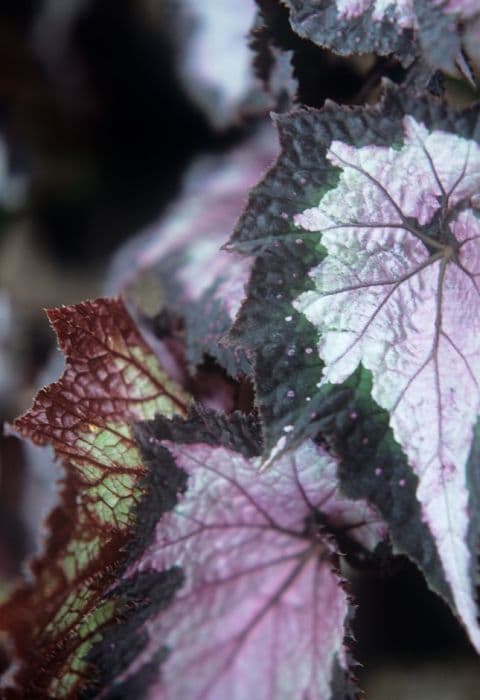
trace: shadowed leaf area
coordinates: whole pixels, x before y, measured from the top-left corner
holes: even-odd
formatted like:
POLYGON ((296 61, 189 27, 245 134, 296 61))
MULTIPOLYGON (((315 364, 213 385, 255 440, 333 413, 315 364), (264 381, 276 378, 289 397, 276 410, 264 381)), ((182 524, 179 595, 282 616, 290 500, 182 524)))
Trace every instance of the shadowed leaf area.
MULTIPOLYGON (((43 555, 33 561, 31 581, 20 586, 0 610, 0 627, 11 635, 14 649, 14 661, 7 688, 3 690, 4 698, 74 698, 85 683, 93 681, 92 670, 84 658, 107 626, 125 612, 125 596, 104 597, 126 562, 128 545, 133 539, 138 524, 136 515, 144 496, 147 473, 133 435, 132 422, 159 414, 169 417, 186 414, 189 398, 177 384, 170 380, 138 332, 120 300, 100 299, 95 301, 48 311, 48 315, 66 358, 65 371, 60 379, 39 392, 31 409, 13 424, 18 433, 40 445, 51 444, 65 471, 59 503, 47 520, 48 533, 43 555)), ((164 507, 171 507, 183 482, 177 473, 164 478, 164 507)))

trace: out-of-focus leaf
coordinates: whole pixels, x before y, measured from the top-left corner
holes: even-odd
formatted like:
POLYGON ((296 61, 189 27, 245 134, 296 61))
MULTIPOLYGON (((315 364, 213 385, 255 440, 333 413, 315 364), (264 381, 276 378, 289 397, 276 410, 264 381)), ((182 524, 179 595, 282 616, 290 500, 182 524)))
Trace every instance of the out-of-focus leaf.
POLYGON ((249 188, 258 182, 278 152, 276 135, 271 127, 265 127, 247 142, 226 155, 202 159, 193 166, 187 175, 182 195, 162 219, 149 230, 122 249, 113 262, 107 289, 108 293, 122 293, 138 305, 144 305, 146 314, 152 316, 164 305, 184 319, 186 355, 191 373, 202 362, 204 353, 211 355, 233 376, 250 372, 250 362, 245 354, 232 348, 225 348, 221 343, 221 337, 230 327, 244 297, 244 289, 250 276, 251 261, 237 254, 220 249, 227 240, 243 207, 249 188))
POLYGON ((276 112, 285 112, 293 106, 298 92, 298 83, 294 74, 293 59, 293 51, 285 50, 273 41, 271 31, 264 13, 263 8, 260 7, 251 33, 250 45, 255 54, 253 63, 257 76, 262 82, 265 90, 271 97, 276 112))
POLYGON ((187 91, 216 128, 222 129, 238 122, 243 114, 265 112, 269 107, 269 101, 262 91, 253 71, 253 55, 248 45, 248 35, 253 25, 256 11, 255 0, 233 0, 226 4, 213 0, 204 0, 200 3, 193 0, 166 0, 164 20, 169 31, 176 41, 172 48, 176 52, 180 77, 187 91))
POLYGON ((26 184, 24 174, 15 171, 11 167, 9 151, 3 137, 0 137, 0 211, 3 210, 8 213, 16 210, 24 203, 26 184))

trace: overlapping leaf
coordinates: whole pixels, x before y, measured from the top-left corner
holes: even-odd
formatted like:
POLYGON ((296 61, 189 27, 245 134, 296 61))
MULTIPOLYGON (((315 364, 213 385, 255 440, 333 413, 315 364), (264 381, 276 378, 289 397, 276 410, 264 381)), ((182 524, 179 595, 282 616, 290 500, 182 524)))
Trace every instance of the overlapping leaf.
POLYGON ((396 54, 407 66, 420 50, 434 67, 450 71, 455 70, 455 65, 461 58, 462 45, 475 59, 479 56, 477 46, 480 33, 480 11, 477 3, 467 0, 459 2, 437 2, 433 0, 362 0, 358 2, 353 0, 279 0, 289 8, 292 28, 302 36, 343 55, 372 52, 382 55, 396 54))
POLYGON ((195 164, 187 175, 182 196, 170 209, 158 224, 129 244, 117 255, 112 267, 108 289, 109 293, 125 293, 129 298, 146 299, 150 289, 154 289, 156 309, 147 309, 152 315, 157 310, 159 301, 184 319, 186 355, 191 372, 203 361, 204 352, 210 354, 233 376, 250 371, 250 363, 244 353, 223 347, 220 338, 230 327, 244 297, 244 290, 250 275, 251 261, 237 254, 221 250, 242 210, 249 188, 257 183, 278 152, 276 136, 272 128, 264 127, 252 138, 226 156, 202 159, 195 164))
POLYGON ((174 509, 160 518, 153 543, 128 573, 131 578, 182 569, 183 583, 170 606, 161 612, 155 611, 137 628, 137 635, 148 633, 149 643, 126 671, 112 680, 111 695, 154 663, 163 648, 163 663, 157 662, 157 672, 146 693, 146 698, 206 699, 234 697, 276 700, 305 697, 327 700, 331 697, 348 697, 349 675, 345 637, 348 633, 349 602, 338 569, 338 544, 333 533, 343 533, 367 549, 373 549, 385 535, 385 525, 365 503, 350 501, 339 495, 335 460, 310 441, 305 441, 296 451, 277 460, 270 471, 258 474, 259 458, 252 455, 258 449, 250 421, 236 413, 231 418, 198 410, 188 421, 158 419, 139 427, 138 432, 146 461, 158 466, 171 462, 188 474, 187 487, 174 509))
POLYGON ((291 426, 284 442, 320 432, 336 442, 343 458, 341 470, 345 488, 353 495, 369 496, 379 506, 392 528, 397 545, 419 563, 433 587, 449 599, 464 622, 474 645, 480 649, 476 602, 478 525, 475 516, 479 495, 474 477, 475 434, 480 408, 480 357, 476 340, 480 322, 480 221, 477 211, 480 171, 478 109, 458 114, 431 100, 414 100, 391 92, 377 110, 345 110, 330 104, 322 112, 298 112, 278 119, 284 149, 279 161, 252 196, 232 243, 240 250, 260 251, 246 302, 236 328, 236 336, 257 353, 256 379, 268 445, 272 449, 287 426, 291 426))
POLYGON ((126 562, 126 546, 132 541, 137 526, 136 513, 144 496, 144 484, 147 474, 132 432, 131 421, 151 418, 157 413, 169 416, 186 413, 189 400, 181 388, 168 378, 157 359, 145 344, 120 301, 104 299, 49 311, 49 316, 66 357, 66 366, 62 378, 39 393, 31 410, 15 422, 16 431, 40 445, 50 444, 64 465, 66 474, 60 504, 47 519, 50 532, 43 557, 33 562, 31 583, 22 586, 0 610, 1 627, 11 635, 15 646, 14 687, 5 691, 5 697, 65 698, 78 697, 79 689, 93 679, 84 656, 100 637, 103 627, 118 615, 122 607, 122 599, 104 599, 104 595, 126 562))

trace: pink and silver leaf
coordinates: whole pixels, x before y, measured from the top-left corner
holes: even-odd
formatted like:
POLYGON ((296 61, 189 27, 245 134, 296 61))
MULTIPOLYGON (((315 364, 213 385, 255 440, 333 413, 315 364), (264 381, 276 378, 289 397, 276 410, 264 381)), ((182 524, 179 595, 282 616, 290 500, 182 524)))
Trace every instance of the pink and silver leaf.
POLYGON ((470 555, 466 540, 469 522, 465 469, 480 404, 480 360, 475 339, 480 331, 480 246, 480 220, 469 202, 480 188, 480 144, 440 130, 430 130, 410 116, 404 116, 404 142, 401 149, 373 146, 359 148, 333 140, 326 156, 342 171, 338 184, 323 197, 318 205, 294 217, 298 228, 322 232, 322 244, 328 252, 324 260, 310 272, 315 288, 299 296, 293 307, 306 315, 320 333, 318 351, 325 364, 322 383, 341 384, 361 364, 373 373, 373 399, 389 412, 394 435, 406 453, 419 482, 417 493, 425 519, 437 542, 445 571, 452 588, 457 609, 469 629, 473 642, 480 649, 480 632, 476 620, 476 607, 469 582, 470 555), (432 222, 438 235, 429 235, 424 232, 432 222))
POLYGON ((214 444, 209 430, 206 442, 192 442, 190 423, 184 433, 186 442, 181 442, 182 427, 179 420, 169 423, 160 419, 137 428, 147 462, 170 459, 187 474, 187 487, 175 508, 160 519, 153 543, 127 573, 131 577, 181 568, 184 580, 170 606, 146 620, 137 633, 150 639, 142 651, 118 681, 123 684, 147 667, 163 648, 165 653, 156 678, 145 696, 151 699, 217 700, 221 698, 278 700, 309 696, 318 700, 354 696, 348 645, 349 600, 339 570, 339 557, 335 532, 343 531, 367 548, 374 547, 387 536, 384 522, 364 501, 352 502, 339 494, 335 460, 308 440, 296 450, 281 457, 267 473, 258 473, 260 459, 233 450, 223 431, 222 445, 214 444), (163 439, 170 434, 177 442, 163 439))
POLYGON ((379 508, 391 528, 394 547, 410 556, 424 572, 431 587, 450 603, 464 624, 475 647, 480 650, 477 601, 478 491, 470 486, 475 433, 480 411, 480 358, 476 340, 480 327, 480 219, 477 211, 480 182, 480 132, 477 106, 459 113, 433 98, 415 98, 389 87, 382 103, 373 108, 342 108, 330 103, 322 111, 302 110, 278 118, 283 151, 275 166, 252 194, 231 243, 237 250, 258 253, 245 302, 231 336, 246 345, 255 356, 257 399, 262 416, 267 450, 271 451, 283 433, 288 447, 306 436, 330 440, 340 457, 342 485, 351 496, 367 498, 379 508))

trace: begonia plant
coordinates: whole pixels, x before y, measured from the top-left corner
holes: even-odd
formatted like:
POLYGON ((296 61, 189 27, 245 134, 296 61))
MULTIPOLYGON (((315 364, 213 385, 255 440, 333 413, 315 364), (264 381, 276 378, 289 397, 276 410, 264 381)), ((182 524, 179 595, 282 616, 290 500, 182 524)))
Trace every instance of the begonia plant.
POLYGON ((383 558, 404 555, 417 565, 430 587, 448 603, 476 651, 480 652, 479 600, 480 474, 480 106, 474 99, 462 110, 449 99, 448 81, 464 82, 467 92, 476 76, 480 13, 476 2, 300 0, 234 2, 231 9, 213 0, 204 4, 166 3, 184 49, 178 74, 218 128, 249 113, 249 133, 233 149, 192 163, 178 198, 156 223, 117 253, 108 277, 108 296, 47 312, 66 360, 62 377, 39 392, 30 410, 12 424, 17 434, 39 445, 51 445, 64 471, 59 500, 47 520, 46 543, 30 565, 30 573, 0 608, 0 627, 12 659, 0 686, 4 698, 147 698, 151 700, 339 700, 359 697, 349 574, 361 560, 381 568, 383 558), (399 79, 372 85, 366 104, 338 104, 328 100, 319 108, 301 105, 294 92, 302 77, 294 55, 264 27, 272 12, 286 15, 293 34, 351 61, 366 53, 397 60, 399 79), (222 30, 233 52, 242 47, 233 77, 222 71, 216 53, 222 30))

